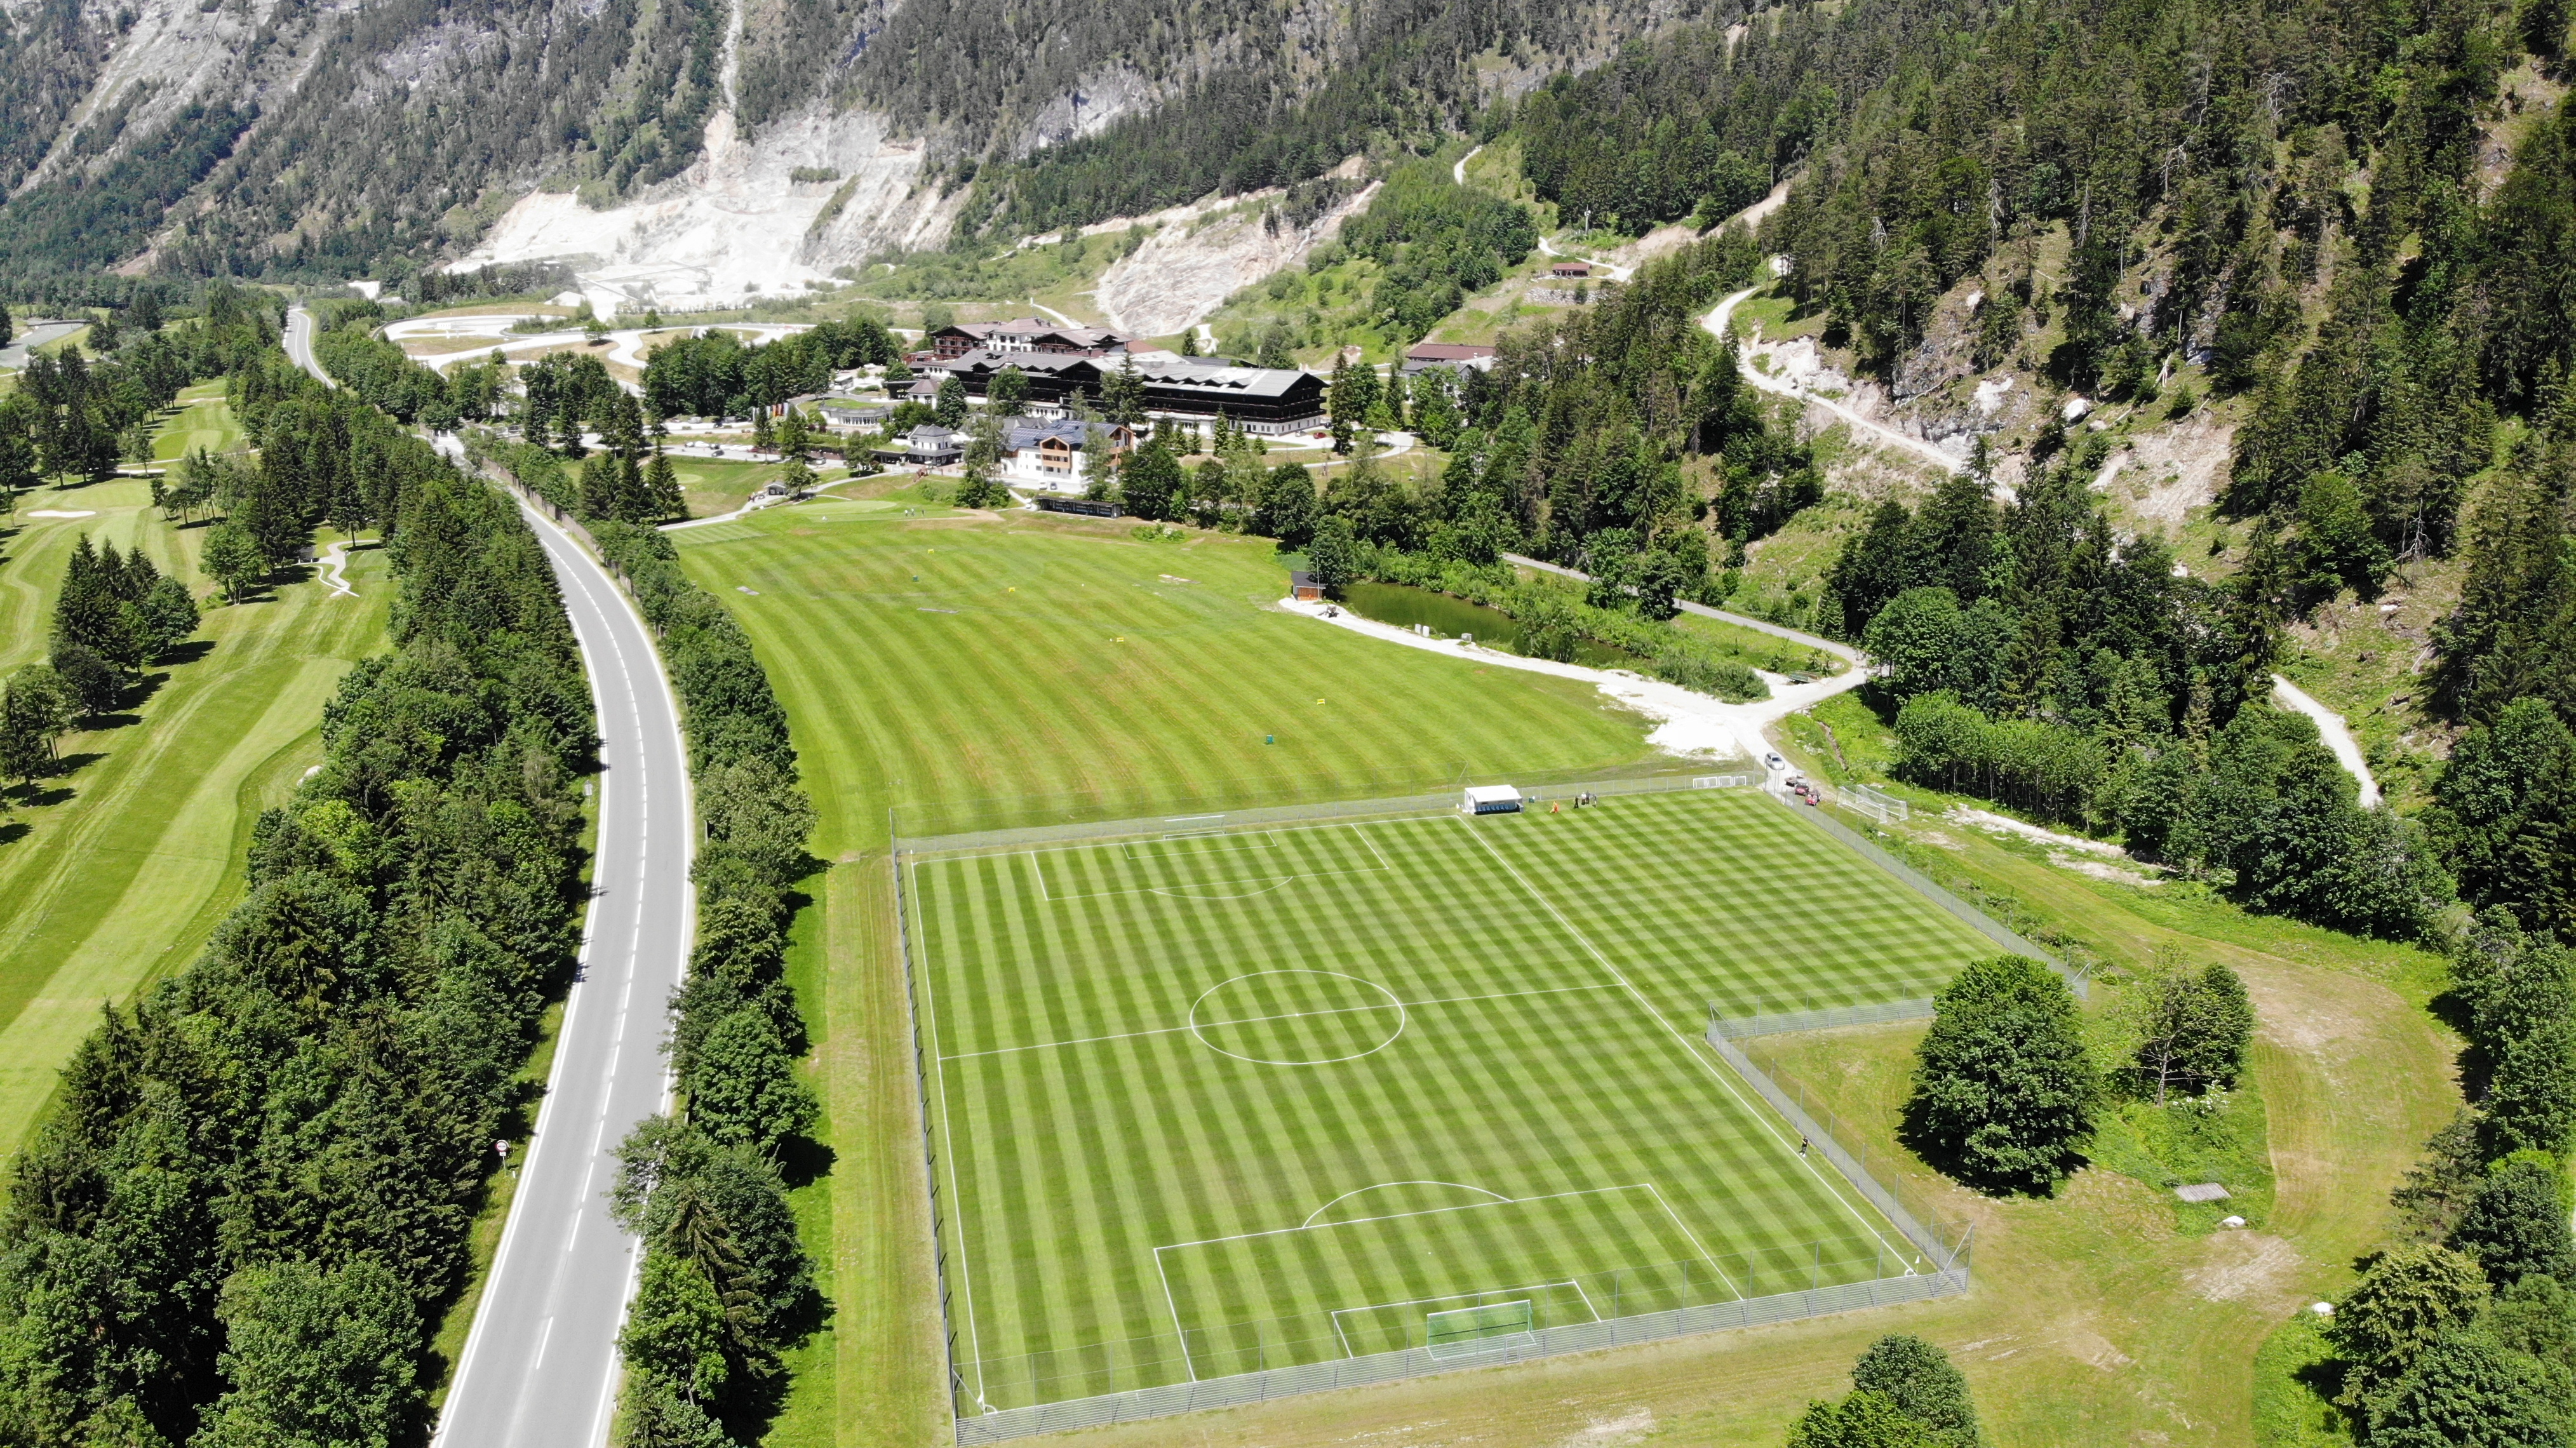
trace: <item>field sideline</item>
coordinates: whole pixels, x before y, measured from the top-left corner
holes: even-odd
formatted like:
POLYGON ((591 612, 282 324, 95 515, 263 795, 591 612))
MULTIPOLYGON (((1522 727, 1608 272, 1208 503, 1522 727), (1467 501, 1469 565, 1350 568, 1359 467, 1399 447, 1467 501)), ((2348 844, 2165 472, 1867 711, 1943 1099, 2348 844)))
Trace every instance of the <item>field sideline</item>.
POLYGON ((1913 1273, 1917 1253, 1696 1042, 1710 1002, 1733 1015, 1922 997, 1988 945, 1983 938, 1756 792, 1625 795, 1572 814, 1418 818, 908 860, 964 1394, 999 1409, 1422 1346, 1429 1327, 1509 1303, 1496 1331, 1561 1326, 1913 1273))

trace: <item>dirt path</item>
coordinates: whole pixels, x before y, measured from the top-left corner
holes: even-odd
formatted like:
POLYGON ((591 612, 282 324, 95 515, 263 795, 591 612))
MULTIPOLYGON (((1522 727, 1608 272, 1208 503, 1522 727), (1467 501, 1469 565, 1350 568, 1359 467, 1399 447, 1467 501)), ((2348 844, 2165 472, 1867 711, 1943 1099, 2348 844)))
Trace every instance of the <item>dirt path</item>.
POLYGON ((2359 803, 2365 808, 2375 808, 2381 801, 2381 792, 2370 772, 2360 746, 2341 716, 2299 688, 2284 675, 2271 674, 2276 702, 2308 717, 2317 724, 2324 742, 2344 769, 2356 779, 2359 789, 2359 803))
MULTIPOLYGON (((1808 393, 1799 384, 1769 375, 1746 363, 1739 363, 1740 375, 1761 390, 1802 400, 1810 406, 1823 408, 1875 439, 1902 450, 1914 458, 1933 463, 1946 471, 1959 471, 1961 463, 1931 443, 1876 422, 1836 400, 1808 393)), ((1758 288, 1748 288, 1726 297, 1708 316, 1703 324, 1713 335, 1725 336, 1733 311, 1758 288)))
MULTIPOLYGON (((1548 674, 1594 684, 1604 694, 1659 721, 1647 742, 1670 752, 1758 760, 1771 750, 1763 731, 1784 716, 1861 685, 1869 675, 1857 668, 1806 684, 1792 684, 1779 675, 1762 675, 1773 692, 1770 698, 1737 705, 1632 673, 1536 659, 1462 643, 1363 618, 1344 607, 1288 600, 1281 608, 1382 640, 1491 666, 1548 674)), ((1780 778, 1788 772, 1784 766, 1765 772, 1780 778)))
POLYGON ((1475 158, 1485 147, 1480 144, 1461 157, 1453 166, 1453 182, 1462 186, 1466 184, 1465 170, 1467 163, 1475 158))
POLYGON ((347 584, 343 570, 347 561, 347 542, 335 541, 327 546, 320 556, 319 576, 332 590, 334 596, 357 597, 354 589, 347 584))

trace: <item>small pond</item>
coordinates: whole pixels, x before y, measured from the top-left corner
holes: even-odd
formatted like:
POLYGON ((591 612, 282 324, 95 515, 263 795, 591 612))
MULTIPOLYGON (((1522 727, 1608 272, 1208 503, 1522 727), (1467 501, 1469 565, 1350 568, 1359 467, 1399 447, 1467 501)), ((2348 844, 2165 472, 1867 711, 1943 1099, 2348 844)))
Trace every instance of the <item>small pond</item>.
MULTIPOLYGON (((1343 605, 1365 618, 1406 628, 1427 625, 1435 637, 1452 639, 1471 633, 1478 644, 1519 652, 1519 623, 1500 611, 1445 594, 1406 585, 1360 581, 1347 587, 1343 605)), ((1573 662, 1595 668, 1625 668, 1645 672, 1645 662, 1624 651, 1585 639, 1577 641, 1573 662)))

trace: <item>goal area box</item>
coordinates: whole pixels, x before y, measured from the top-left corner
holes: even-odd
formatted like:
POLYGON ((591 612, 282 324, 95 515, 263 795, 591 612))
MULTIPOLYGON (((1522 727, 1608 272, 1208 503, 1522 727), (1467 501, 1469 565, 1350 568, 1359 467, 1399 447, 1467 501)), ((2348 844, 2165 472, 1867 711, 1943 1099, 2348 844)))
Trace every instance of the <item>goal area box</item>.
POLYGON ((1536 1317, 1532 1300, 1523 1299, 1437 1311, 1426 1314, 1423 1346, 1436 1359, 1450 1359, 1530 1345, 1536 1341, 1536 1317))

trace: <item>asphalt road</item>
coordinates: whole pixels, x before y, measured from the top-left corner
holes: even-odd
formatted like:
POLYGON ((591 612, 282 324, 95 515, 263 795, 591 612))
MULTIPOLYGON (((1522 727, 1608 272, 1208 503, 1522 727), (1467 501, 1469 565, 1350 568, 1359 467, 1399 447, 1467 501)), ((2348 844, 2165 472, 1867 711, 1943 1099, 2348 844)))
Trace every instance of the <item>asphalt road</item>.
POLYGON ((60 321, 22 327, 8 348, 0 348, 0 368, 20 369, 26 366, 33 349, 78 331, 83 323, 70 321, 60 321))
POLYGON ((318 363, 313 352, 313 342, 315 335, 315 319, 309 311, 301 306, 289 309, 282 345, 290 360, 327 384, 336 385, 318 363))
POLYGON ((606 1442, 620 1368, 615 1342, 634 1281, 638 1243, 611 1219, 605 1194, 616 1180, 614 1149, 636 1122, 665 1108, 669 1091, 661 1045, 668 997, 681 980, 692 921, 690 795, 677 708, 642 620, 598 565, 557 527, 522 505, 554 566, 590 677, 602 744, 595 891, 547 1090, 505 1231, 442 1416, 437 1442, 447 1448, 592 1448, 606 1442))

